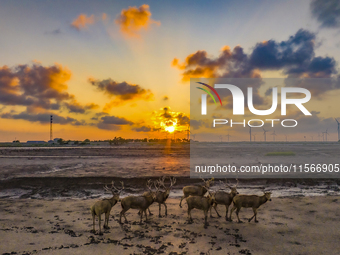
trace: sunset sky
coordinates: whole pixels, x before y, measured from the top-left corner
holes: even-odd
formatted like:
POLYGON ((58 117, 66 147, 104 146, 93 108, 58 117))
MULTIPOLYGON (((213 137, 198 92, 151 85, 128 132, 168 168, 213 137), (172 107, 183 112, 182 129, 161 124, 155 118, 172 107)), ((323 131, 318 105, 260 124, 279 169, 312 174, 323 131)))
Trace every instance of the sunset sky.
MULTIPOLYGON (((88 1, 0 1, 0 142, 18 140, 49 140, 49 115, 54 117, 53 136, 73 140, 101 140, 121 136, 125 138, 165 138, 168 127, 176 124, 177 137, 184 137, 190 121, 190 78, 242 77, 275 78, 300 77, 338 79, 340 56, 340 4, 335 0, 269 1, 88 1)), ((335 117, 340 117, 338 110, 339 87, 336 82, 334 86, 316 88, 311 95, 317 102, 311 106, 318 125, 307 131, 309 137, 327 129, 330 134, 328 140, 337 139, 335 117)), ((259 95, 264 97, 266 91, 259 89, 259 95)), ((286 139, 282 136, 276 140, 286 139)))

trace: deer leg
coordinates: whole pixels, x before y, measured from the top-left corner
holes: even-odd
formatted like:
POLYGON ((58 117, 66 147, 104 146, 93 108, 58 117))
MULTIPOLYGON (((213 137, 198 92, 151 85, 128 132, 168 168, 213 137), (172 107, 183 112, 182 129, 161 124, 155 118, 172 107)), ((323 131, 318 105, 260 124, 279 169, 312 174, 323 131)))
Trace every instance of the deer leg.
POLYGON ((127 211, 123 209, 120 213, 120 218, 119 222, 121 225, 121 219, 122 215, 123 215, 125 219, 125 223, 128 223, 125 213, 127 211))
POLYGON ((167 216, 167 206, 164 202, 165 210, 165 216, 167 216))
POLYGON ((144 211, 140 210, 140 224, 142 224, 142 220, 143 214, 144 211))
POLYGON ((188 214, 189 222, 193 222, 193 220, 191 216, 191 209, 188 208, 188 214))
POLYGON ((147 213, 145 208, 144 214, 145 212, 146 221, 144 222, 148 222, 147 213))
POLYGON ((179 203, 180 208, 182 208, 181 204, 183 199, 186 197, 184 196, 182 196, 180 201, 180 205, 179 203))
POLYGON ((148 206, 148 209, 149 215, 153 215, 150 210, 148 206))
POLYGON ((248 220, 249 223, 255 216, 255 222, 258 222, 256 218, 257 210, 256 208, 253 208, 254 215, 249 219, 248 220))
POLYGON ((92 214, 93 222, 93 228, 92 232, 95 233, 95 214, 92 214))
POLYGON ((222 216, 218 213, 217 209, 217 205, 219 205, 215 203, 214 206, 214 208, 219 218, 220 217, 222 216))
POLYGON ((161 203, 159 203, 159 217, 161 217, 161 203))
POLYGON ((204 226, 205 228, 209 225, 207 221, 208 210, 206 210, 205 212, 204 210, 205 222, 204 226))
POLYGON ((226 217, 225 215, 227 221, 228 219, 228 213, 229 205, 225 205, 226 209, 226 217))
POLYGON ((104 226, 105 229, 109 229, 108 224, 110 212, 106 212, 108 213, 105 213, 105 217, 104 226))
POLYGON ((229 221, 232 221, 232 217, 231 217, 233 212, 234 212, 236 208, 234 205, 230 212, 229 221))
POLYGON ((101 226, 101 214, 98 215, 99 223, 99 235, 102 235, 101 226))
POLYGON ((239 214, 240 208, 237 208, 236 213, 238 220, 239 223, 243 223, 242 222, 239 217, 239 214))

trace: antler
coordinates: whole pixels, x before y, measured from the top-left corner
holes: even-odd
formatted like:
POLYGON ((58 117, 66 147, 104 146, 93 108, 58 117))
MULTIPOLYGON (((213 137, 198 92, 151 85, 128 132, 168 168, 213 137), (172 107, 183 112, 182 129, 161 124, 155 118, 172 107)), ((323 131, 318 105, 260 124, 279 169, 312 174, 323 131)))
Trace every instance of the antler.
POLYGON ((165 190, 166 188, 164 182, 166 177, 164 176, 162 177, 157 181, 159 185, 160 186, 158 187, 163 186, 165 190))
POLYGON ((226 177, 225 182, 226 187, 230 188, 231 189, 232 188, 229 184, 227 179, 226 177))
POLYGON ((154 181, 153 183, 156 189, 156 191, 159 191, 160 186, 159 181, 154 181), (158 183, 158 187, 157 185, 158 183))
POLYGON ((169 188, 171 188, 176 182, 176 178, 175 177, 171 178, 170 176, 170 184, 169 188))
POLYGON ((114 180, 113 182, 112 180, 111 187, 110 189, 106 184, 104 187, 105 190, 108 191, 114 192, 114 191, 118 193, 120 193, 123 189, 124 191, 124 182, 120 181, 122 182, 120 182, 122 186, 121 189, 116 188, 114 184, 114 180))
POLYGON ((146 185, 149 190, 152 191, 151 189, 152 189, 151 185, 152 187, 152 182, 150 178, 149 180, 148 180, 146 185))
POLYGON ((235 187, 236 189, 239 183, 239 181, 237 177, 236 180, 237 182, 235 187))

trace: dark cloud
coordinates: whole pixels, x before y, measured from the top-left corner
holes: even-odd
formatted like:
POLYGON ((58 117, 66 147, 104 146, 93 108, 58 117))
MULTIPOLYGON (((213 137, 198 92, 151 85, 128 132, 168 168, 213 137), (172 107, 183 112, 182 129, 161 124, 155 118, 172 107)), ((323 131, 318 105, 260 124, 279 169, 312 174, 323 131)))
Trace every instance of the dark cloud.
POLYGON ((70 71, 58 65, 48 67, 44 67, 38 64, 34 64, 33 66, 21 65, 15 67, 11 69, 6 66, 0 67, 0 103, 6 105, 16 105, 37 107, 45 109, 59 109, 61 102, 65 100, 71 100, 75 97, 66 92, 67 88, 66 81, 70 80, 71 73, 70 71))
POLYGON ((335 28, 340 27, 340 1, 338 0, 312 0, 310 6, 312 14, 321 24, 322 27, 333 28, 335 28))
POLYGON ((152 128, 150 127, 145 126, 141 126, 139 127, 133 127, 132 130, 139 132, 148 132, 152 131, 152 128))
POLYGON ((95 105, 94 103, 83 106, 78 103, 75 101, 74 101, 70 103, 64 103, 65 107, 69 110, 70 113, 78 113, 82 114, 86 113, 87 110, 90 110, 95 109, 99 107, 96 103, 95 105))
POLYGON ((190 124, 190 118, 186 115, 183 113, 178 113, 176 117, 178 121, 177 124, 180 125, 184 125, 182 126, 190 124))
POLYGON ((122 125, 131 125, 134 123, 132 122, 127 120, 127 119, 119 117, 106 115, 100 118, 100 120, 97 124, 97 127, 101 129, 110 130, 120 130, 122 125))
POLYGON ((50 122, 50 116, 53 115, 53 123, 62 125, 69 124, 78 126, 81 125, 86 125, 84 121, 79 121, 73 118, 69 117, 65 117, 51 113, 41 113, 35 114, 24 112, 18 114, 8 113, 0 114, 1 118, 8 119, 19 119, 26 120, 32 122, 38 122, 42 124, 46 124, 50 122))
POLYGON ((106 124, 123 125, 130 125, 134 123, 130 121, 129 121, 124 118, 122 118, 114 116, 105 116, 101 118, 102 122, 102 123, 106 124))
POLYGON ((200 127, 204 127, 208 128, 211 127, 211 122, 210 122, 207 120, 201 120, 191 119, 190 122, 190 129, 196 130, 202 128, 200 127))
POLYGON ((111 97, 115 97, 112 101, 105 106, 105 109, 108 110, 114 106, 118 106, 126 102, 136 100, 143 100, 148 101, 153 100, 154 96, 150 90, 142 88, 140 85, 132 84, 126 83, 128 82, 123 82, 119 83, 111 79, 103 80, 99 80, 89 79, 89 82, 99 90, 103 92, 111 97))
POLYGON ((100 129, 113 131, 117 131, 121 129, 121 127, 117 125, 107 124, 101 122, 97 124, 97 127, 100 129))
POLYGON ((46 32, 44 33, 48 35, 49 34, 53 35, 57 35, 62 34, 62 33, 61 29, 54 29, 54 30, 46 32))
POLYGON ((330 57, 315 57, 315 45, 316 35, 313 33, 306 30, 300 29, 295 35, 290 37, 287 41, 278 42, 271 40, 256 44, 249 58, 249 63, 251 68, 257 68, 261 70, 281 70, 290 77, 325 78, 337 73, 336 68, 336 62, 334 58, 330 57))
POLYGON ((34 109, 40 108, 46 110, 58 110, 62 107, 66 107, 70 112, 79 113, 84 113, 88 110, 94 109, 98 106, 94 104, 90 104, 83 106, 75 100, 75 96, 67 92, 68 87, 67 83, 70 79, 71 73, 68 69, 56 64, 52 66, 45 67, 35 62, 33 65, 20 65, 10 68, 6 66, 0 67, 0 104, 9 105, 26 106, 28 112, 34 112, 34 109))
MULTIPOLYGON (((337 72, 336 67, 337 63, 333 57, 323 57, 319 56, 315 57, 315 46, 316 35, 309 31, 301 29, 294 35, 289 37, 288 40, 279 42, 272 40, 257 43, 250 53, 246 54, 241 46, 237 46, 232 50, 227 46, 222 47, 220 55, 216 58, 210 57, 206 51, 201 50, 187 56, 182 64, 176 58, 172 61, 172 65, 182 71, 182 81, 188 81, 192 78, 261 78, 260 71, 273 70, 277 70, 281 71, 289 77, 293 77, 298 78, 302 77, 307 78, 329 78, 334 76, 337 72)), ((253 84, 254 104, 262 104, 263 100, 257 91, 261 85, 261 79, 259 79, 257 84, 253 84)), ((240 88, 245 92, 245 87, 239 83, 240 88)), ((327 91, 318 89, 317 93, 323 93, 327 91)))

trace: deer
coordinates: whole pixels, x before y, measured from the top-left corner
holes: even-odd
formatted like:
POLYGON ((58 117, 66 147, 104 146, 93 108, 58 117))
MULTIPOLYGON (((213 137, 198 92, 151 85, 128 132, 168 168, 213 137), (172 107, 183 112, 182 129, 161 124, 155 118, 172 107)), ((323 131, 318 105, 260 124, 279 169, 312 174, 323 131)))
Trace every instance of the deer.
POLYGON ((156 197, 155 193, 151 191, 151 180, 147 180, 147 186, 150 192, 150 193, 146 195, 136 196, 130 196, 126 197, 121 200, 122 211, 120 212, 120 216, 119 223, 122 224, 121 219, 123 215, 125 219, 125 223, 128 223, 125 213, 130 209, 138 209, 140 213, 140 224, 142 224, 142 221, 143 213, 145 213, 146 221, 144 222, 148 222, 147 214, 146 211, 151 204, 155 201, 156 197))
POLYGON ((238 195, 233 198, 233 201, 234 205, 230 212, 230 215, 229 220, 232 221, 231 216, 234 210, 236 210, 236 214, 238 219, 239 224, 243 222, 239 219, 239 212, 242 206, 243 207, 247 208, 251 207, 253 209, 254 215, 250 218, 248 220, 249 223, 255 216, 255 222, 258 223, 258 221, 256 217, 257 215, 257 210, 260 206, 268 201, 271 201, 271 192, 263 192, 265 193, 261 196, 253 195, 238 195))
POLYGON ((214 202, 214 194, 209 194, 209 192, 208 191, 208 196, 205 197, 201 196, 190 196, 186 198, 186 200, 188 207, 188 214, 189 222, 192 223, 193 221, 191 214, 191 210, 197 208, 195 209, 203 210, 205 218, 204 228, 207 228, 208 224, 207 219, 208 212, 214 202))
MULTIPOLYGON (((154 185, 156 189, 155 196, 156 196, 155 203, 156 201, 159 205, 159 217, 161 217, 161 205, 163 204, 165 208, 165 216, 167 216, 167 206, 165 202, 169 196, 171 189, 174 185, 176 182, 176 178, 171 178, 170 176, 170 184, 167 188, 164 183, 166 177, 164 176, 161 178, 155 182, 154 181, 154 185), (164 192, 159 190, 161 186, 164 188, 164 192)), ((143 196, 149 195, 150 191, 143 193, 143 196)), ((150 215, 152 215, 150 208, 148 208, 149 214, 150 215)))
POLYGON ((199 196, 203 197, 208 191, 212 182, 214 181, 214 178, 211 179, 206 181, 203 178, 204 185, 194 186, 185 186, 183 189, 184 196, 181 197, 180 204, 179 203, 180 208, 182 208, 181 204, 183 199, 186 198, 191 195, 192 196, 199 196))
POLYGON ((121 187, 120 189, 116 188, 113 181, 112 182, 111 188, 108 188, 106 184, 103 188, 107 191, 111 191, 113 196, 109 199, 104 199, 100 201, 97 201, 91 208, 91 212, 93 220, 93 230, 90 232, 96 233, 95 228, 95 216, 98 216, 99 226, 99 235, 102 235, 101 226, 101 215, 105 212, 104 229, 109 229, 108 223, 109 221, 109 217, 112 207, 118 202, 120 193, 124 190, 124 184, 125 183, 121 182, 121 187))
POLYGON ((237 191, 238 179, 236 184, 235 187, 231 187, 228 183, 227 179, 226 178, 225 183, 224 182, 220 180, 220 182, 223 186, 224 185, 231 190, 230 193, 220 190, 215 192, 214 196, 215 198, 213 206, 210 209, 210 217, 213 218, 212 213, 212 208, 214 208, 219 218, 220 217, 221 217, 217 210, 217 206, 218 204, 225 205, 226 209, 226 214, 225 219, 228 220, 228 211, 229 207, 233 201, 233 198, 240 193, 237 191))

